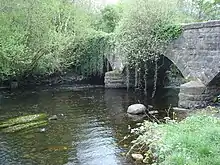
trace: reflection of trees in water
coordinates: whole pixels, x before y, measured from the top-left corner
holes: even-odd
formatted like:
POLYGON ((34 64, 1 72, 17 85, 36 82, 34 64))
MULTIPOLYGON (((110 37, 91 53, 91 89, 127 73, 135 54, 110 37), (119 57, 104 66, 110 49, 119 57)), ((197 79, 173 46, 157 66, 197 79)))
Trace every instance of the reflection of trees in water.
MULTIPOLYGON (((104 162, 107 160, 113 163, 117 161, 126 163, 126 159, 116 154, 121 151, 116 143, 119 141, 127 134, 127 128, 128 122, 125 116, 129 98, 127 92, 122 90, 108 91, 106 94, 104 89, 91 89, 93 90, 88 90, 73 92, 52 92, 35 93, 35 94, 23 96, 19 95, 15 97, 15 100, 11 101, 11 105, 4 105, 4 109, 8 111, 12 108, 16 107, 18 111, 13 111, 13 116, 22 113, 28 113, 45 112, 50 115, 56 114, 58 117, 58 121, 50 121, 45 132, 40 132, 38 128, 33 130, 30 132, 22 132, 14 134, 14 136, 6 135, 2 141, 7 142, 7 146, 1 146, 8 151, 3 152, 6 154, 5 162, 15 160, 19 164, 49 164, 64 164, 68 162, 75 164, 82 162, 86 163, 93 160, 95 162, 101 160, 104 162), (101 159, 99 154, 101 154, 103 159, 101 159)), ((2 160, 1 155, 0 158, 2 160)))

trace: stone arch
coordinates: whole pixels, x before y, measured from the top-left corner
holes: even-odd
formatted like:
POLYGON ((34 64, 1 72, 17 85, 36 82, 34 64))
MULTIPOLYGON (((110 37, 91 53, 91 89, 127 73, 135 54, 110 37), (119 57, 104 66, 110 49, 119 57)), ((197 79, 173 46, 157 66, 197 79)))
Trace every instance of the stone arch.
POLYGON ((183 31, 181 35, 169 45, 165 56, 167 56, 179 69, 182 73, 185 78, 191 80, 198 81, 204 84, 204 85, 208 85, 219 73, 220 69, 220 55, 219 57, 220 51, 220 20, 212 21, 196 23, 184 25, 182 27, 183 31))
POLYGON ((188 68, 186 63, 183 59, 179 58, 179 54, 177 55, 176 56, 175 52, 170 52, 166 54, 165 57, 167 57, 179 70, 182 74, 185 79, 189 78, 191 75, 190 69, 188 68))
POLYGON ((159 68, 158 72, 158 76, 160 83, 162 87, 167 86, 176 86, 174 87, 180 86, 183 82, 184 84, 184 76, 183 74, 177 65, 171 60, 169 58, 165 56, 161 56, 161 58, 158 63, 159 68), (170 82, 171 81, 173 82, 170 82))
POLYGON ((219 86, 220 88, 220 72, 209 82, 208 86, 219 86))

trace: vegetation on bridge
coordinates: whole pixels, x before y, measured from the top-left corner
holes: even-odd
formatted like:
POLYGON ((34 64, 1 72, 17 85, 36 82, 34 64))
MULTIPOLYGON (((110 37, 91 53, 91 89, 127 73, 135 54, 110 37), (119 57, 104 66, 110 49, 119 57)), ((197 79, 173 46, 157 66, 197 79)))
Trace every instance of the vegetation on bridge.
MULTIPOLYGON (((216 0, 212 2, 193 0, 191 4, 187 1, 169 0, 165 2, 150 0, 146 1, 140 0, 129 0, 121 1, 117 4, 101 8, 101 12, 93 6, 89 0, 80 1, 74 2, 58 0, 45 0, 39 1, 25 0, 2 0, 0 3, 1 8, 0 23, 0 38, 1 42, 0 47, 0 80, 22 80, 31 75, 50 75, 54 73, 61 73, 69 69, 75 69, 75 72, 85 75, 98 74, 102 75, 104 65, 103 63, 105 56, 116 54, 124 57, 131 68, 135 68, 136 81, 136 85, 140 86, 141 82, 145 79, 145 87, 149 66, 153 66, 157 68, 157 62, 159 55, 163 54, 166 46, 169 41, 178 35, 180 28, 172 25, 185 21, 215 19, 219 18, 218 7, 219 1, 216 0), (183 6, 190 5, 189 9, 183 6)), ((155 71, 155 80, 157 75, 155 71)))
MULTIPOLYGON (((134 72, 135 78, 135 87, 144 88, 147 94, 148 79, 153 75, 154 81, 154 89, 153 96, 156 89, 158 65, 158 61, 165 52, 168 44, 181 33, 181 29, 179 24, 187 22, 220 19, 220 0, 209 1, 205 0, 159 0, 124 0, 115 5, 109 5, 100 10, 94 9, 89 0, 70 1, 66 0, 0 0, 0 82, 10 80, 22 81, 29 76, 34 75, 40 75, 47 76, 56 73, 61 73, 71 69, 80 74, 87 75, 96 74, 103 75, 106 56, 119 56, 124 60, 127 65, 127 71, 128 83, 132 72, 134 72)), ((219 143, 220 131, 219 122, 216 118, 210 117, 197 116, 190 117, 179 123, 172 123, 165 125, 161 125, 145 123, 137 130, 140 135, 136 143, 144 145, 148 147, 149 141, 159 154, 155 155, 146 152, 146 157, 158 157, 157 161, 166 164, 219 164, 219 143), (156 144, 148 140, 156 140, 149 137, 149 126, 156 131, 154 135, 163 135, 156 144)), ((0 127, 8 127, 5 132, 11 132, 26 128, 30 126, 38 126, 47 122, 37 122, 36 121, 27 125, 20 121, 4 123, 0 127), (8 126, 13 126, 9 131, 8 126)))

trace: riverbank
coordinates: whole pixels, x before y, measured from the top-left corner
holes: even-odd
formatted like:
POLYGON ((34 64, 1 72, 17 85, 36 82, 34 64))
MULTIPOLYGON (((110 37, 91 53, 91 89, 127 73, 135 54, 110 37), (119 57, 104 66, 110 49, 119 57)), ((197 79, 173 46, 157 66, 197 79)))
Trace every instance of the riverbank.
POLYGON ((92 75, 86 76, 80 75, 76 73, 72 72, 68 71, 70 72, 59 73, 55 73, 50 75, 29 75, 28 77, 24 78, 15 79, 11 80, 8 80, 0 82, 0 90, 16 89, 21 88, 33 88, 41 86, 49 87, 50 86, 59 86, 66 85, 70 86, 85 85, 103 85, 104 83, 104 76, 102 75, 92 75))
POLYGON ((215 107, 208 107, 204 109, 189 113, 188 117, 179 122, 173 120, 169 120, 167 117, 166 123, 161 123, 159 124, 146 121, 142 123, 140 127, 132 130, 132 133, 137 135, 137 138, 133 141, 133 145, 131 148, 130 153, 138 153, 144 155, 144 159, 143 162, 147 164, 174 165, 175 164, 181 165, 190 164, 200 165, 215 164, 220 164, 220 160, 219 156, 220 148, 219 149, 220 141, 220 121, 219 117, 220 109, 215 107))

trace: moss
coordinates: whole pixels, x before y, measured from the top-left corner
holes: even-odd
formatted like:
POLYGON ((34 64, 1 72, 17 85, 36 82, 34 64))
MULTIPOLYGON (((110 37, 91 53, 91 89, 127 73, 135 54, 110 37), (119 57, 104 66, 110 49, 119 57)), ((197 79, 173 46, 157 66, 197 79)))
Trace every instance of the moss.
POLYGON ((47 118, 47 115, 43 113, 39 114, 38 114, 23 116, 14 118, 10 119, 9 119, 5 121, 0 124, 0 128, 3 128, 16 125, 18 124, 22 124, 31 122, 45 119, 47 118))
POLYGON ((22 124, 11 126, 7 128, 2 129, 2 132, 9 133, 11 133, 19 131, 30 128, 34 128, 47 125, 47 121, 45 120, 41 121, 33 122, 22 124))

